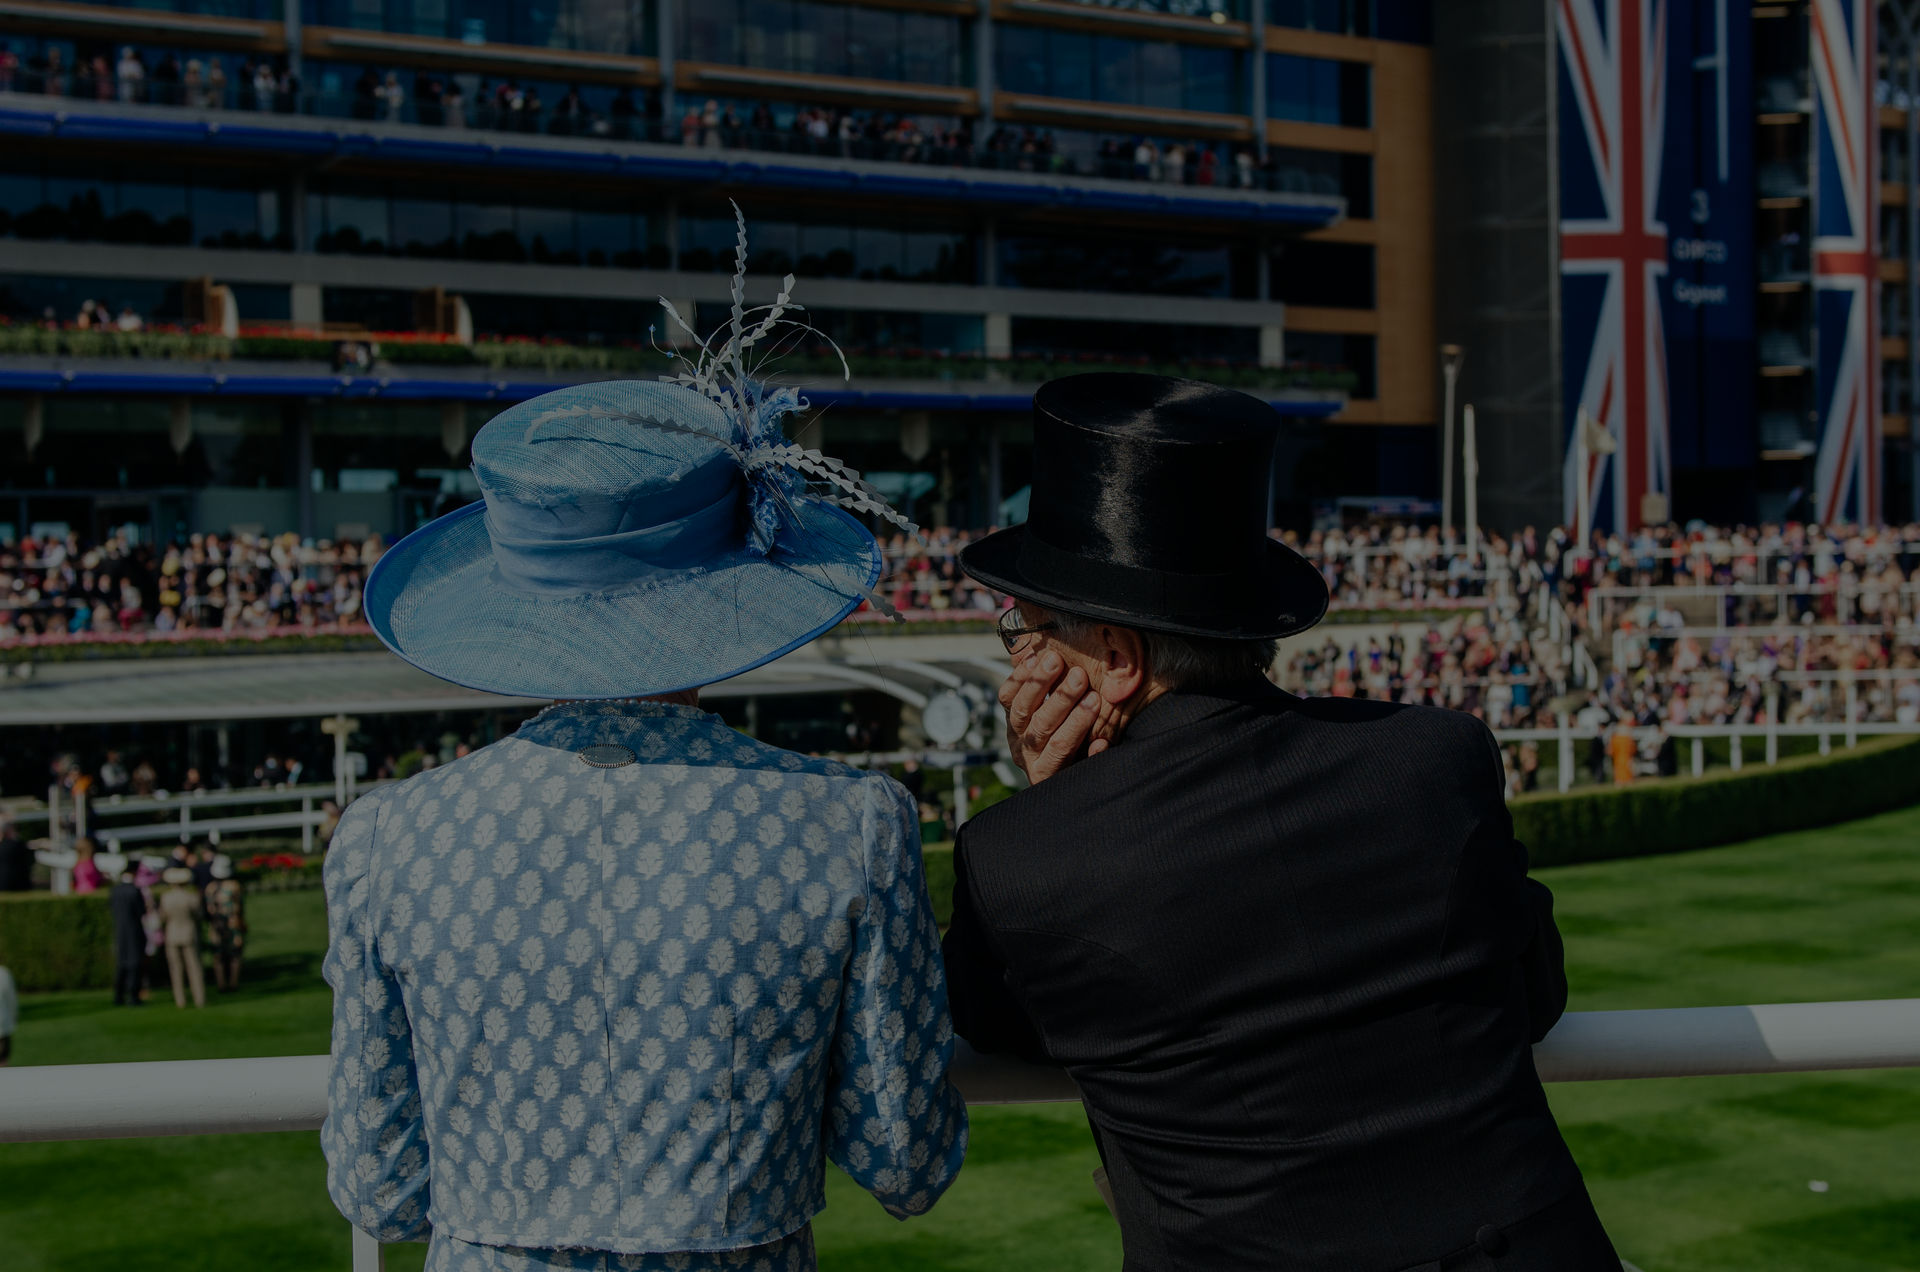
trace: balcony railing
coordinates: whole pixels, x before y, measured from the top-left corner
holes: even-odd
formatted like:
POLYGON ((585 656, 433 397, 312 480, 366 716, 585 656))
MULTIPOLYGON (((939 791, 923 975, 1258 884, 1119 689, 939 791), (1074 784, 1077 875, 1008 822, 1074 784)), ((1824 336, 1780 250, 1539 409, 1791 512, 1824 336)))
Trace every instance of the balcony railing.
MULTIPOLYGON (((1802 1072, 1920 1066, 1920 998, 1865 1001, 1569 1013, 1533 1051, 1537 1072, 1547 1082, 1802 1072)), ((0 1143, 306 1130, 318 1129, 327 1112, 326 1055, 265 1058, 30 1067, 0 1071, 0 1143), (156 1089, 168 1092, 165 1101, 150 1098, 156 1089)), ((969 1104, 1065 1102, 1080 1098, 1066 1073, 1002 1057, 982 1057, 959 1043, 951 1076, 969 1104)), ((353 1272, 376 1272, 384 1266, 381 1245, 355 1229, 353 1272)))

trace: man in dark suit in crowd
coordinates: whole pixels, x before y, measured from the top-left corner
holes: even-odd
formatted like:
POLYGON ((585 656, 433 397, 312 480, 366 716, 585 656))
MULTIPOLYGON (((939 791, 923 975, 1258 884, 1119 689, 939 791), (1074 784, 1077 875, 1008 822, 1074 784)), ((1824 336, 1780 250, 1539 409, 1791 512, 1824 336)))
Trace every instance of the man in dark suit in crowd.
POLYGON ((0 824, 0 892, 21 892, 31 889, 31 872, 34 861, 31 849, 20 837, 14 823, 9 819, 0 824))
POLYGON ((121 875, 109 894, 109 909, 114 922, 114 942, 116 965, 114 1000, 116 1005, 139 1006, 146 952, 146 935, 143 923, 147 906, 146 899, 136 881, 130 865, 121 875))
POLYGON ((1328 606, 1325 584, 1305 560, 1265 535, 1268 474, 1279 421, 1270 407, 1238 392, 1156 376, 1088 375, 1049 382, 1036 395, 1031 520, 967 548, 961 562, 973 577, 1020 600, 1001 626, 1017 669, 1002 690, 1012 748, 1035 785, 968 822, 957 839, 955 911, 945 948, 956 1031, 976 1047, 1062 1064, 1081 1087, 1122 1228, 1127 1272, 1324 1269, 1328 1272, 1618 1272, 1620 1266, 1547 1105, 1529 1049, 1560 1017, 1567 992, 1548 890, 1530 880, 1504 804, 1499 749, 1485 725, 1465 714, 1367 701, 1294 698, 1265 679, 1278 639, 1312 627, 1328 606))

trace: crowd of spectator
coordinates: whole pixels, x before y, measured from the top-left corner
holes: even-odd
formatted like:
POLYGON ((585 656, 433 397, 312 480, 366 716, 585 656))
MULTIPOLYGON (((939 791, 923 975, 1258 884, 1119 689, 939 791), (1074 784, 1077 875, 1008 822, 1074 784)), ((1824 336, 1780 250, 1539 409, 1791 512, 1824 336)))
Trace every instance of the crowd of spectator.
POLYGON ((10 48, 0 47, 0 90, 84 99, 190 107, 290 112, 296 108, 301 85, 284 60, 247 54, 233 59, 231 75, 226 60, 218 56, 182 58, 172 50, 161 51, 151 62, 135 47, 125 45, 116 56, 107 51, 77 55, 69 65, 57 44, 50 44, 42 51, 23 59, 10 48))
POLYGON ((901 533, 881 541, 883 560, 882 576, 876 590, 898 611, 951 619, 970 615, 992 620, 1009 600, 973 582, 959 568, 958 555, 965 546, 989 531, 967 531, 944 526, 925 531, 918 542, 901 533))
POLYGON ((1595 534, 1583 553, 1565 528, 1486 536, 1478 551, 1432 528, 1374 525, 1284 536, 1321 568, 1339 607, 1382 612, 1459 608, 1462 617, 1391 627, 1391 635, 1340 644, 1327 634, 1288 656, 1279 679, 1300 692, 1421 703, 1468 711, 1497 728, 1557 727, 1661 729, 1668 726, 1920 722, 1920 627, 1913 610, 1920 566, 1920 526, 1770 525, 1721 528, 1697 524, 1595 534))
POLYGON ((812 154, 834 157, 1070 174, 1173 184, 1281 190, 1312 189, 1311 181, 1274 158, 1262 162, 1250 145, 1228 147, 1204 140, 1108 136, 1086 153, 1070 152, 1049 129, 1003 124, 979 140, 969 122, 875 110, 803 105, 775 110, 774 104, 691 99, 677 120, 664 118, 659 92, 622 88, 595 104, 574 84, 547 101, 538 82, 480 76, 476 86, 442 71, 363 67, 347 87, 320 94, 306 91, 283 58, 188 56, 168 50, 148 55, 133 47, 78 56, 68 65, 57 44, 25 57, 0 45, 0 91, 197 108, 320 114, 436 127, 675 142, 686 146, 812 154))
POLYGON ((101 544, 84 546, 78 534, 30 536, 0 550, 0 643, 35 637, 207 631, 258 633, 274 629, 333 630, 360 623, 362 578, 385 548, 378 534, 361 541, 301 540, 298 535, 198 534, 161 548, 131 539, 123 528, 101 544))

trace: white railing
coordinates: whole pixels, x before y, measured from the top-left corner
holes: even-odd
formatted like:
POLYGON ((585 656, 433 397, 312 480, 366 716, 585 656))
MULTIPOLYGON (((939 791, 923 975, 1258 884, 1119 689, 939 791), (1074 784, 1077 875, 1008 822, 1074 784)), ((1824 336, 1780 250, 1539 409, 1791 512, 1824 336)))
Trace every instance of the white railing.
MULTIPOLYGON (((1536 1070, 1545 1082, 1920 1067, 1920 998, 1844 1002, 1568 1013, 1534 1050, 1536 1070)), ((0 1071, 0 1143, 318 1129, 327 1112, 326 1056, 26 1067, 0 1071)), ((1065 1072, 1003 1057, 980 1056, 959 1042, 950 1076, 970 1105, 1074 1101, 1080 1093, 1065 1072)), ((354 1229, 354 1272, 377 1272, 384 1260, 378 1243, 354 1229)))
MULTIPOLYGON (((1662 726, 1668 735, 1691 741, 1691 776, 1698 777, 1705 773, 1705 739, 1726 738, 1729 744, 1729 768, 1739 772, 1745 763, 1744 740, 1757 738, 1763 742, 1764 762, 1772 766, 1779 761, 1778 739, 1782 737, 1817 737, 1821 756, 1830 754, 1833 735, 1839 735, 1848 749, 1856 746, 1860 736, 1920 734, 1920 724, 1851 721, 1746 725, 1723 724, 1662 726)), ((1505 728, 1492 730, 1500 742, 1556 742, 1558 747, 1558 790, 1563 793, 1570 791, 1576 767, 1573 757, 1573 743, 1608 736, 1619 730, 1616 726, 1593 728, 1565 724, 1557 728, 1505 728)), ((1660 734, 1662 727, 1648 726, 1626 729, 1639 742, 1660 734)))

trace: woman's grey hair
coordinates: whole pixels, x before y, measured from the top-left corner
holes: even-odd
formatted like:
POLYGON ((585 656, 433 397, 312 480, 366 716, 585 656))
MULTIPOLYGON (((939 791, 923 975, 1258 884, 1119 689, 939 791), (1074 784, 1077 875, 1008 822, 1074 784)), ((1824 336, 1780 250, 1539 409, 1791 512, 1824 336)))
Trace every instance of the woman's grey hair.
MULTIPOLYGON (((1145 642, 1150 673, 1173 689, 1194 689, 1245 680, 1252 675, 1264 676, 1277 658, 1279 639, 1239 640, 1185 636, 1134 628, 1145 642)), ((1091 637, 1105 622, 1054 612, 1050 618, 1058 624, 1057 635, 1066 643, 1079 645, 1091 637)))

